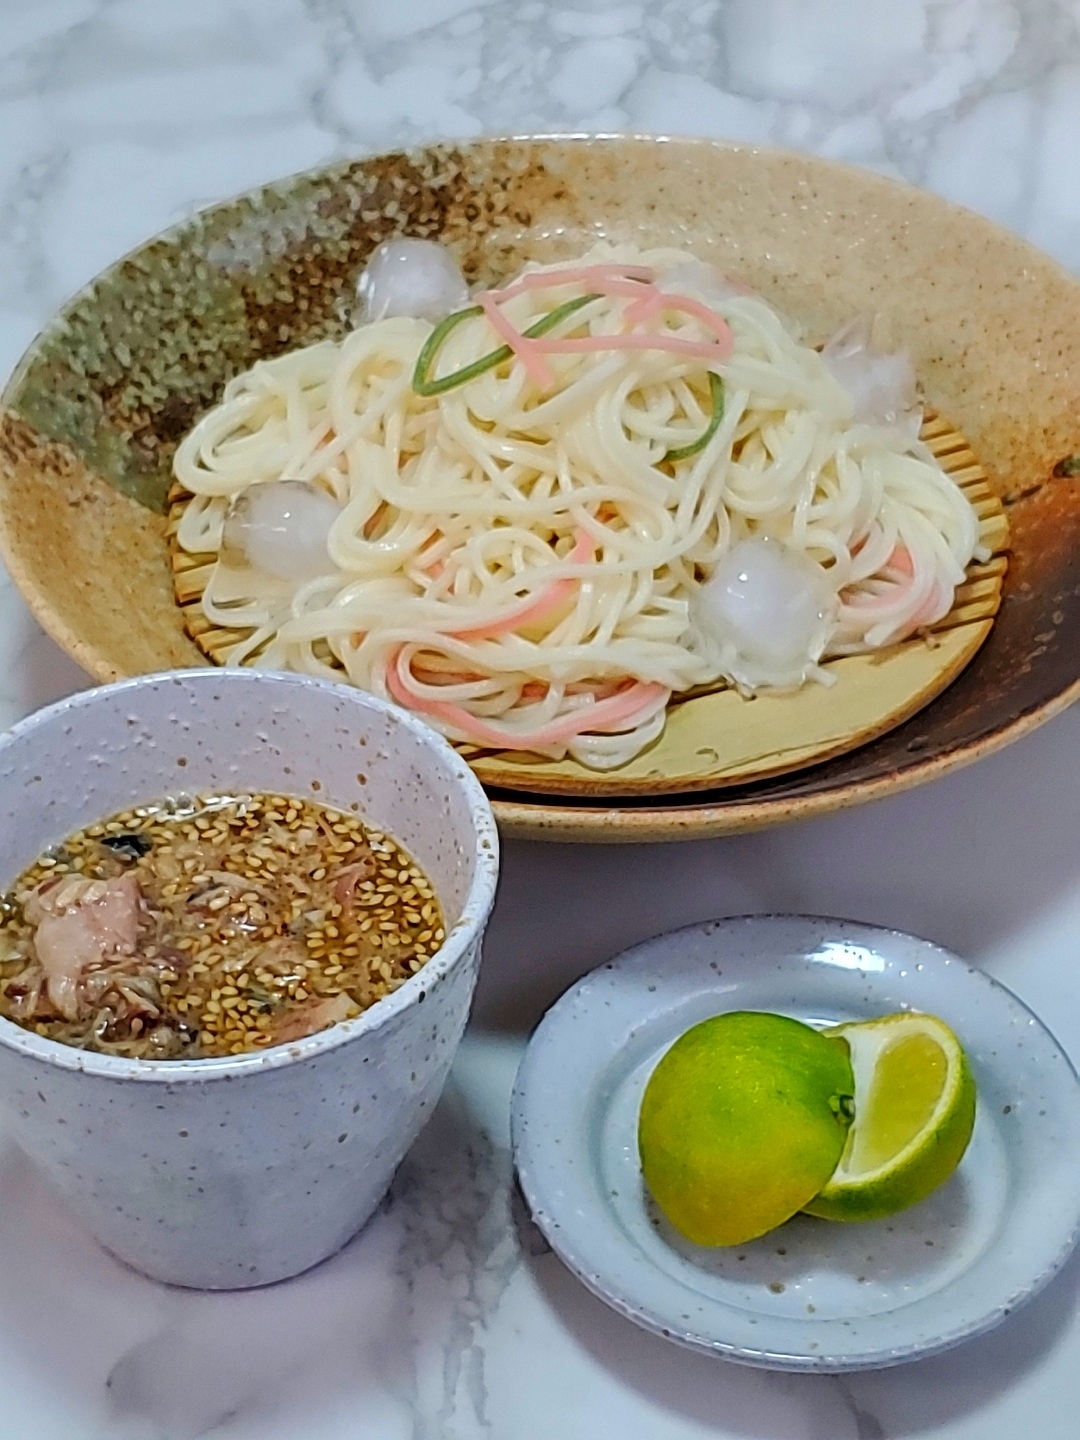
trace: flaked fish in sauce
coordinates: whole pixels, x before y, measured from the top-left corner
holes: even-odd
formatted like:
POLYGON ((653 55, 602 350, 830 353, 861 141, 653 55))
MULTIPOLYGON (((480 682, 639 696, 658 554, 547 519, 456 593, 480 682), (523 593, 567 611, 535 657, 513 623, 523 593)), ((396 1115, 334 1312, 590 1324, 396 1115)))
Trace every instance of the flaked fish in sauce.
POLYGON ((359 1013, 403 983, 437 950, 444 937, 442 915, 431 882, 395 841, 349 814, 286 795, 207 796, 141 807, 80 831, 28 869, 5 898, 0 913, 0 1013, 38 1033, 74 1046, 130 1057, 175 1059, 234 1054, 297 1041, 359 1013))

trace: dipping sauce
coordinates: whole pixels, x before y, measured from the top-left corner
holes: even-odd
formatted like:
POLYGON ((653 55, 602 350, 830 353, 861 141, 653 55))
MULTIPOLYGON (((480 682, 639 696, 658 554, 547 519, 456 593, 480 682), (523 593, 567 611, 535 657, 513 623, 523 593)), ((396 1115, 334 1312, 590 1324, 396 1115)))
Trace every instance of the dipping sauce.
POLYGON ((0 901, 0 1014, 47 1038, 80 1048, 132 1058, 178 1060, 240 1054, 298 1040, 355 1015, 389 994, 423 966, 446 936, 434 886, 398 843, 355 816, 306 800, 271 794, 219 794, 170 799, 129 810, 78 832, 34 862, 0 901))

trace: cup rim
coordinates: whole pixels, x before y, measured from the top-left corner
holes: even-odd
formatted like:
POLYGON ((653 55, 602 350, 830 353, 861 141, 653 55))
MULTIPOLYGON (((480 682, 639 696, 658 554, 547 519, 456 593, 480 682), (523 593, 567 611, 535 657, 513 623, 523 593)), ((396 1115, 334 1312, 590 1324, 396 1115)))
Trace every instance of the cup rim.
POLYGON ((171 683, 181 685, 210 683, 327 692, 364 710, 374 711, 407 730, 448 768, 450 782, 463 789, 474 834, 474 872, 460 915, 435 954, 395 991, 372 1004, 353 1020, 341 1021, 305 1039, 242 1055, 178 1060, 133 1059, 100 1054, 43 1037, 0 1015, 0 1046, 57 1068, 110 1080, 176 1084, 238 1079, 264 1071, 274 1071, 309 1060, 381 1028, 413 1004, 422 1003, 432 988, 446 978, 480 935, 493 906, 499 870, 499 836, 489 799, 473 772, 445 738, 412 713, 366 691, 298 673, 204 666, 151 673, 78 691, 29 714, 0 736, 0 757, 19 744, 24 736, 119 694, 135 694, 171 683))

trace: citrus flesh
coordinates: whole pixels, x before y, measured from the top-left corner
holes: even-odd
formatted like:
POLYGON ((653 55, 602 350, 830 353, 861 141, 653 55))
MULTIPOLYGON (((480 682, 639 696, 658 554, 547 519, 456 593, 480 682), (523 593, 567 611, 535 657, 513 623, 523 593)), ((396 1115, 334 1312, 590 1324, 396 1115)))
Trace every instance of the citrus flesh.
POLYGON ((854 1079, 845 1041, 782 1015, 740 1011, 715 1016, 691 1028, 670 1047, 649 1077, 639 1113, 638 1144, 645 1184, 670 1223, 687 1239, 705 1246, 737 1245, 758 1237, 786 1221, 822 1191, 843 1154, 852 1110, 854 1079))
POLYGON ((810 1213, 831 1220, 851 1221, 879 1219, 922 1201, 953 1173, 965 1152, 973 1130, 976 1106, 975 1083, 959 1040, 944 1022, 931 1015, 906 1012, 871 1021, 839 1025, 823 1033, 848 1044, 855 1080, 856 1114, 837 1168, 817 1196, 803 1207, 810 1213))

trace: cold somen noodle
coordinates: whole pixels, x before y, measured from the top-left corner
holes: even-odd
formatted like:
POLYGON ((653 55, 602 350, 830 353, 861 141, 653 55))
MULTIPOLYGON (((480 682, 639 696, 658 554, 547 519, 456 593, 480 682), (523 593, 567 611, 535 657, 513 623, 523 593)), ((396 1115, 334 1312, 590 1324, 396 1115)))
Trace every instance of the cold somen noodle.
POLYGON ((904 402, 870 411, 851 383, 851 343, 842 367, 808 345, 768 303, 681 251, 603 248, 570 265, 535 267, 438 322, 396 314, 258 365, 235 380, 178 447, 174 473, 192 495, 177 532, 181 548, 217 558, 201 604, 211 623, 250 630, 227 660, 348 680, 419 712, 451 739, 484 748, 525 749, 606 769, 625 763, 660 734, 672 695, 723 681, 752 691, 829 680, 823 659, 885 647, 943 618, 978 546, 978 522, 968 500, 914 436, 904 402))

